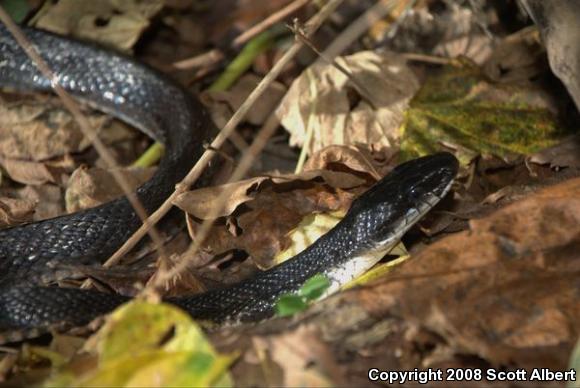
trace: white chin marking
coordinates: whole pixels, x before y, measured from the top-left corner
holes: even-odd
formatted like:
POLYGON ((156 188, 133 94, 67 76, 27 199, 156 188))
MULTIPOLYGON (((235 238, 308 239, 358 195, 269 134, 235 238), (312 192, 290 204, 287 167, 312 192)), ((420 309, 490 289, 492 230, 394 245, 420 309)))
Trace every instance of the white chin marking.
POLYGON ((399 239, 381 244, 382 247, 375 249, 371 249, 353 258, 343 265, 333 269, 323 274, 330 280, 330 286, 321 297, 320 299, 324 298, 338 291, 340 287, 365 273, 379 261, 395 246, 399 239))

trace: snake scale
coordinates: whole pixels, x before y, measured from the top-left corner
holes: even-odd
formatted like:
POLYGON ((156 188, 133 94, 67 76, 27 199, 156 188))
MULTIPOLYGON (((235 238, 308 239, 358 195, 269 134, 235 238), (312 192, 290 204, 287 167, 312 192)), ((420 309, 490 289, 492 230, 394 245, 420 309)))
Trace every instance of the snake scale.
MULTIPOLYGON (((218 323, 257 321, 273 316, 275 302, 281 295, 297 291, 314 274, 323 274, 331 280, 330 294, 347 281, 361 274, 377 262, 402 236, 417 221, 447 193, 458 170, 457 160, 450 153, 438 153, 401 164, 356 200, 342 221, 308 248, 284 263, 231 286, 193 295, 165 299, 182 308, 195 318, 218 323)), ((51 219, 0 230, 0 340, 3 333, 40 333, 58 325, 83 325, 128 300, 125 296, 80 289, 52 287, 46 285, 69 275, 65 268, 75 264, 98 265, 119 247, 141 224, 125 197, 94 208, 51 219)), ((155 210, 170 193, 203 152, 203 143, 214 128, 210 118, 200 103, 179 86, 161 74, 121 54, 30 28, 23 29, 59 79, 59 83, 74 97, 130 124, 165 145, 166 152, 155 175, 136 191, 147 212, 155 210)), ((4 26, 0 26, 0 86, 23 91, 51 91, 50 82, 42 76, 4 26)))

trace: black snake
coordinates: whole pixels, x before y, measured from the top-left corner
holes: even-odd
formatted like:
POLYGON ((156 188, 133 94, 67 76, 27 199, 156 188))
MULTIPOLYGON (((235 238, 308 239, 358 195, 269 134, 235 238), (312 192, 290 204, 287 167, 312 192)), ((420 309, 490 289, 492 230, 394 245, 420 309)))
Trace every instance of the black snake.
MULTIPOLYGON (((446 152, 409 161, 399 166, 355 201, 346 216, 339 224, 306 250, 284 263, 233 286, 200 294, 166 299, 186 310, 195 318, 221 323, 262 320, 273 314, 275 301, 283 294, 295 292, 312 276, 319 273, 327 276, 331 281, 330 293, 377 262, 401 237, 404 233, 446 194, 457 172, 458 164, 454 156, 446 152)), ((41 332, 57 324, 81 325, 111 310, 130 298, 95 291, 41 286, 66 275, 66 264, 98 265, 118 248, 139 226, 140 222, 127 200, 122 198, 88 210, 0 231, 0 334, 16 330, 41 332)), ((137 190, 138 197, 148 212, 155 210, 170 193, 201 154, 203 142, 213 127, 208 115, 199 103, 180 87, 157 72, 124 56, 97 47, 25 27, 24 32, 37 48, 52 70, 59 75, 59 83, 75 97, 134 126, 165 145, 166 153, 154 177, 137 190)), ((5 28, 0 25, 0 85, 19 90, 51 90, 50 82, 44 78, 5 28)))

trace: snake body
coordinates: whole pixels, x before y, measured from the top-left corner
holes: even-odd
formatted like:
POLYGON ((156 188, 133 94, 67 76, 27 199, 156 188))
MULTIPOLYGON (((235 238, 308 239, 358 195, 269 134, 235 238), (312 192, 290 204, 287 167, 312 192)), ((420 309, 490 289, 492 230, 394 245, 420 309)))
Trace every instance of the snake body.
MULTIPOLYGON (((313 245, 284 263, 246 280, 228 287, 194 295, 165 299, 187 311, 195 318, 219 323, 257 321, 272 316, 276 300, 283 294, 297 292, 308 279, 316 274, 326 275, 331 281, 330 293, 377 262, 401 237, 416 222, 446 194, 457 172, 458 162, 450 153, 439 153, 402 164, 353 202, 345 218, 313 245)), ((126 198, 122 198, 103 205, 73 214, 19 226, 0 231, 0 333, 21 332, 43 332, 57 325, 82 325, 126 302, 128 297, 95 291, 42 286, 66 275, 66 265, 77 264, 91 265, 100 263, 119 247, 141 224, 126 198)), ((165 145, 166 154, 153 178, 137 190, 138 197, 148 212, 153 211, 171 192, 201 154, 203 142, 213 128, 208 115, 199 103, 180 87, 155 71, 124 56, 83 43, 28 28, 23 30, 37 48, 52 70, 59 75, 59 83, 75 97, 134 126, 165 145)), ((20 90, 50 90, 50 82, 43 77, 4 27, 0 25, 0 85, 20 90)))

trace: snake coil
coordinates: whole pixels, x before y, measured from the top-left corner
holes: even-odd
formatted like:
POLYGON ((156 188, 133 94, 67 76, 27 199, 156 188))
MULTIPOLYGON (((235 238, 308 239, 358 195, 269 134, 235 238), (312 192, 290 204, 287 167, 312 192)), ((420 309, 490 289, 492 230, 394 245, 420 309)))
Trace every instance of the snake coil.
MULTIPOLYGON (((253 321, 269 318, 280 295, 297 291, 307 279, 318 273, 326 275, 331 281, 331 292, 376 263, 401 237, 416 222, 446 194, 457 172, 458 162, 450 153, 439 153, 402 164, 355 201, 343 220, 313 245, 283 264, 234 285, 200 294, 166 299, 191 313, 192 317, 219 323, 253 321)), ((100 263, 118 248, 141 224, 126 198, 121 198, 100 206, 77 213, 6 229, 0 231, 0 340, 14 339, 18 336, 2 333, 40 333, 58 325, 81 325, 127 301, 128 297, 89 290, 43 286, 66 275, 67 266, 77 264, 92 265, 100 263)), ((213 128, 210 118, 202 106, 180 87, 155 71, 124 56, 97 47, 25 27, 24 32, 37 48, 52 70, 58 75, 61 86, 77 98, 132 125, 166 146, 166 154, 153 178, 137 190, 137 196, 148 212, 154 211, 171 192, 201 154, 203 143, 213 128)), ((50 90, 50 82, 42 76, 4 26, 0 26, 0 85, 20 90, 50 90)))

